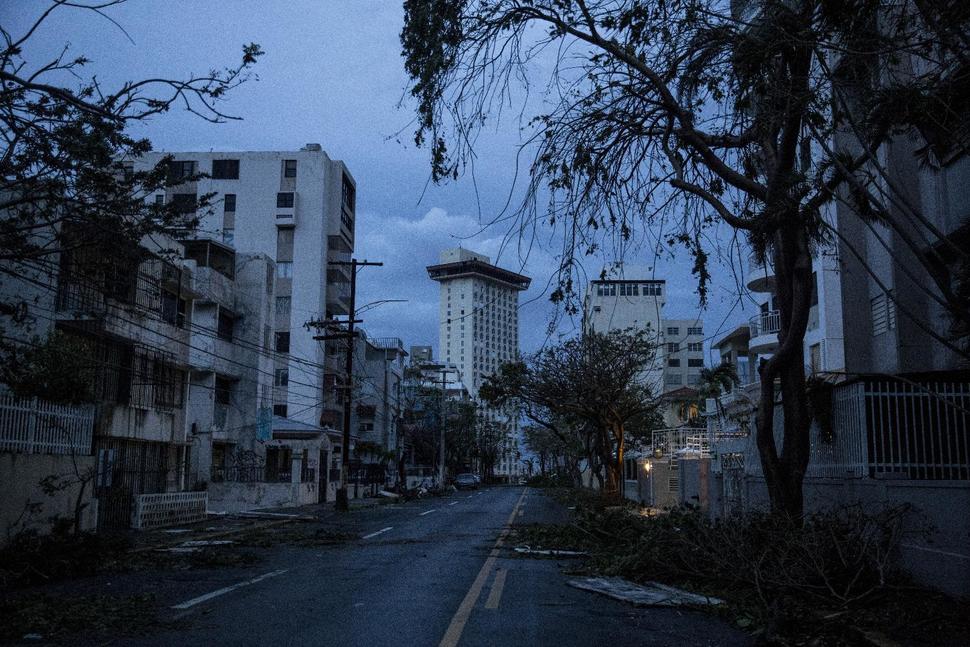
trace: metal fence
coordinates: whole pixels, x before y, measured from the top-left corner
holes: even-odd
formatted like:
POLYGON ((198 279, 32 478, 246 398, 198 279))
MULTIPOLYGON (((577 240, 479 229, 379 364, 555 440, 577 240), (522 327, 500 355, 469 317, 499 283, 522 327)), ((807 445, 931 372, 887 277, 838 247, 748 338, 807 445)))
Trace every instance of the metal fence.
MULTIPOLYGON (((970 480, 970 383, 866 379, 833 387, 832 400, 831 435, 826 436, 816 422, 810 429, 810 460, 806 476, 824 478, 900 478, 926 480, 970 480)), ((748 474, 759 475, 763 472, 753 433, 743 444, 744 469, 748 474)), ((780 451, 783 443, 784 415, 780 404, 774 414, 774 432, 776 445, 780 451)), ((711 449, 715 455, 736 451, 738 443, 716 442, 711 449)))
POLYGON ((92 455, 92 439, 96 410, 95 405, 74 405, 56 404, 35 398, 29 399, 5 395, 0 397, 0 451, 43 454, 92 455))
POLYGON ((132 525, 135 529, 150 529, 192 523, 205 520, 207 508, 207 492, 176 492, 174 493, 146 494, 137 496, 132 525))
POLYGON ((750 336, 754 338, 762 335, 775 334, 780 331, 780 312, 775 309, 770 311, 762 312, 750 319, 749 322, 750 336))

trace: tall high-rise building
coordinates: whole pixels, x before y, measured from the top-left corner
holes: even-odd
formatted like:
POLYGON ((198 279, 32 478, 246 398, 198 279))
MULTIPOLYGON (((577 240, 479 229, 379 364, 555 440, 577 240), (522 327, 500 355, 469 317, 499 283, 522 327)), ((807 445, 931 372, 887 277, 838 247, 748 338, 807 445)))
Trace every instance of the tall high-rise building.
MULTIPOLYGON (((440 256, 440 263, 427 268, 430 278, 440 283, 439 330, 439 361, 455 365, 468 392, 475 398, 485 377, 495 372, 501 363, 515 358, 518 353, 518 294, 529 287, 531 278, 493 265, 488 257, 465 249, 458 248, 443 251, 440 256)), ((495 473, 502 476, 512 476, 520 472, 516 421, 506 412, 485 408, 484 416, 505 428, 507 440, 495 473)))
MULTIPOLYGON (((263 332, 268 345, 273 347, 273 413, 315 425, 323 423, 339 429, 343 423, 336 377, 342 374, 343 352, 339 342, 320 343, 312 338, 317 332, 304 327, 307 321, 349 313, 349 266, 328 266, 328 260, 349 260, 354 247, 355 203, 356 183, 344 163, 331 159, 319 144, 308 144, 297 151, 148 153, 134 163, 142 168, 155 166, 166 155, 171 155, 170 174, 174 179, 190 178, 153 198, 158 201, 184 203, 187 213, 195 215, 197 199, 204 195, 212 195, 213 209, 198 212, 199 226, 190 236, 209 240, 211 249, 230 248, 242 253, 263 253, 276 261, 274 318, 263 332)), ((229 321, 236 313, 227 310, 225 316, 229 321)))
POLYGON ((663 319, 661 324, 664 337, 665 376, 664 377, 665 391, 675 390, 683 386, 694 386, 699 383, 701 371, 704 367, 704 334, 702 320, 696 319, 663 319))

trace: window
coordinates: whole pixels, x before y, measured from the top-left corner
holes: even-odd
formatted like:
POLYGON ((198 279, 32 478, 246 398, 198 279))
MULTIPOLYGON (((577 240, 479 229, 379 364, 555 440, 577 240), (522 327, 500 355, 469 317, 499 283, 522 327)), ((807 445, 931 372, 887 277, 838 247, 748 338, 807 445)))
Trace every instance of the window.
POLYGON ((291 296, 277 296, 276 299, 276 315, 284 315, 289 316, 291 309, 291 296))
POLYGON ((285 178, 295 178, 297 174, 297 160, 284 160, 283 165, 283 174, 285 178))
POLYGON ((217 375, 215 379, 214 399, 217 404, 226 405, 230 405, 231 395, 232 380, 228 378, 217 375))
POLYGON ((688 335, 703 335, 703 328, 701 327, 688 327, 687 332, 688 335))
POLYGON ((191 177, 196 174, 196 161, 191 161, 174 160, 169 162, 168 169, 169 180, 178 180, 191 177))
POLYGON ((158 206, 164 205, 165 199, 165 198, 164 194, 156 194, 154 197, 154 201, 156 205, 160 205, 158 206))
POLYGON ((644 296, 661 296, 662 294, 661 284, 657 283, 647 283, 642 286, 644 296))
POLYGON ((276 258, 277 262, 288 262, 293 260, 294 230, 292 227, 279 227, 277 231, 277 253, 276 258))
POLYGON ((360 432, 366 432, 373 431, 374 427, 374 422, 360 422, 358 428, 360 432))
POLYGON ((354 213, 355 205, 355 187, 348 176, 344 175, 342 179, 342 206, 347 210, 354 213))
POLYGON ((822 370, 821 361, 821 348, 820 344, 815 344, 810 347, 810 370, 812 374, 817 373, 822 370))
POLYGON ((177 213, 191 213, 196 211, 197 207, 197 198, 195 193, 177 193, 172 195, 172 203, 177 213))
POLYGON ((700 375, 698 374, 692 374, 688 375, 688 384, 692 385, 696 385, 700 383, 700 375))
POLYGON ((233 245, 234 239, 234 229, 230 228, 224 228, 222 234, 222 238, 223 242, 227 245, 233 245))
POLYGON ((669 367, 680 367, 681 363, 681 362, 680 358, 669 358, 667 363, 669 367))
POLYGON ((286 404, 273 404, 273 413, 275 416, 286 417, 288 408, 286 404))
POLYGON ((687 350, 690 352, 703 352, 703 342, 691 342, 687 344, 687 350))
POLYGON ((704 362, 703 358, 688 358, 688 367, 704 367, 704 362))
POLYGON ((236 194, 224 194, 224 212, 236 212, 236 194))
POLYGON ((667 352, 671 353, 675 353, 680 351, 680 347, 679 343, 673 342, 675 343, 668 343, 667 346, 667 352))
POLYGON ((281 192, 277 194, 277 208, 293 208, 294 204, 294 192, 281 192))
POLYGON ((872 332, 873 336, 878 336, 896 327, 895 304, 891 299, 890 295, 883 293, 871 299, 871 310, 872 332))
POLYGON ((671 373, 666 375, 666 383, 669 385, 682 385, 682 375, 678 373, 671 373))
POLYGON ((227 159, 225 160, 213 160, 212 165, 212 171, 211 175, 213 179, 239 179, 239 159, 227 159))
POLYGON ((274 386, 288 386, 288 369, 276 369, 274 375, 274 386))
POLYGON ((666 332, 667 335, 679 335, 679 327, 667 327, 666 332))
POLYGON ((290 353, 290 334, 289 330, 284 332, 276 332, 274 346, 276 352, 283 353, 290 353))
POLYGON ((292 278, 292 262, 286 261, 288 262, 277 262, 277 278, 292 278))
POLYGON ((229 311, 221 307, 220 306, 218 313, 217 334, 219 338, 227 341, 231 341, 233 337, 234 319, 234 315, 229 311))

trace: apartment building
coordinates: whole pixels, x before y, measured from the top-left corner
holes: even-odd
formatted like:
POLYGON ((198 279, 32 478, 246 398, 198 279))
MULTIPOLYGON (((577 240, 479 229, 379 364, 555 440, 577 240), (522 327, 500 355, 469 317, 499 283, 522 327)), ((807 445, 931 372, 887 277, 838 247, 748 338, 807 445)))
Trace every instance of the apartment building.
MULTIPOLYGON (((446 363, 455 365, 468 392, 475 398, 486 376, 495 372, 502 362, 513 360, 518 354, 518 294, 529 287, 531 278, 491 264, 489 257, 464 249, 459 248, 442 251, 439 264, 426 267, 430 278, 440 284, 439 317, 439 359, 446 363)), ((518 428, 511 412, 485 408, 482 415, 503 427, 506 440, 496 466, 496 476, 510 478, 520 475, 521 442, 518 437, 518 428)))
POLYGON ((275 355, 273 414, 306 424, 342 427, 336 376, 342 372, 341 353, 312 339, 315 332, 305 329, 305 322, 348 313, 350 270, 347 266, 327 265, 330 260, 348 260, 354 247, 356 183, 344 163, 331 159, 319 144, 308 144, 297 151, 197 152, 149 153, 134 163, 146 167, 155 165, 166 155, 172 155, 170 172, 174 178, 187 178, 185 182, 151 198, 159 201, 184 203, 188 213, 194 213, 198 196, 213 195, 215 209, 199 214, 199 229, 188 233, 191 238, 212 240, 242 254, 264 254, 275 261, 274 316, 269 328, 275 355))
POLYGON ((704 335, 703 322, 698 318, 693 319, 663 319, 660 324, 663 335, 664 375, 664 391, 669 392, 685 386, 696 386, 700 379, 700 372, 704 366, 704 335))

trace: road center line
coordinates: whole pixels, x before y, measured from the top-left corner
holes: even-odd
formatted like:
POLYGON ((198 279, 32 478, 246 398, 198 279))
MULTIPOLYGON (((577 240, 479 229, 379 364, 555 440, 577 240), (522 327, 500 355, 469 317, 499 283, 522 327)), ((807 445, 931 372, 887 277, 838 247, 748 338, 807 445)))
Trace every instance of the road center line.
POLYGON ((455 614, 444 636, 439 644, 439 647, 456 647, 473 609, 479 598, 485 583, 491 573, 499 554, 499 549, 509 532, 526 492, 523 490, 494 546, 455 614))
POLYGON ((450 506, 458 505, 457 504, 458 502, 456 501, 451 503, 447 504, 450 506))
POLYGON ((369 539, 388 531, 392 530, 394 527, 387 527, 382 529, 363 536, 362 539, 369 539))
POLYGON ((490 592, 485 604, 485 609, 498 609, 507 575, 508 569, 498 568, 490 592))
POLYGON ((428 510, 419 514, 419 516, 423 516, 427 515, 436 511, 436 509, 432 509, 428 510))
POLYGON ((219 589, 171 607, 172 609, 183 610, 240 588, 254 584, 266 579, 286 573, 290 569, 283 569, 281 570, 273 571, 259 576, 252 579, 219 589))

